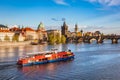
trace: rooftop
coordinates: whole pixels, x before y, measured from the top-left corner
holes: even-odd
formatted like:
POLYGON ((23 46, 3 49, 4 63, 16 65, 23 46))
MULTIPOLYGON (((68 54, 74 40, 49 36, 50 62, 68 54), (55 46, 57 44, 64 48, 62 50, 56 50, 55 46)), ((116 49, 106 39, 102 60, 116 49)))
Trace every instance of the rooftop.
POLYGON ((8 28, 8 27, 2 24, 0 24, 0 28, 8 28))

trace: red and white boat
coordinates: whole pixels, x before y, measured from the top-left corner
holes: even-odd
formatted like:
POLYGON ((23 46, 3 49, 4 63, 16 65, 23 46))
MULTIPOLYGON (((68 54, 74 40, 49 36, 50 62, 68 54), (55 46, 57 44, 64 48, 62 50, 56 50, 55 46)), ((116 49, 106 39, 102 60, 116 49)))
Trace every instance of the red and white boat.
POLYGON ((25 66, 34 65, 47 63, 56 62, 69 60, 74 59, 74 55, 72 51, 71 53, 71 50, 58 52, 54 49, 55 50, 43 52, 37 52, 37 54, 28 55, 28 56, 21 58, 17 61, 17 64, 20 65, 25 66))

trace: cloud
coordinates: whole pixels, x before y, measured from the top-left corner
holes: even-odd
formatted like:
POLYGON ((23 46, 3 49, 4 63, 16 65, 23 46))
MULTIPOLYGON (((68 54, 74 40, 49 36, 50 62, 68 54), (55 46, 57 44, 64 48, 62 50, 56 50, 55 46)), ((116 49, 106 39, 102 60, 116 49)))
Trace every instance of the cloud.
POLYGON ((65 18, 58 19, 56 18, 51 18, 51 20, 56 21, 65 21, 65 18))
POLYGON ((120 5, 120 0, 111 0, 111 3, 110 1, 109 6, 115 6, 120 5))
POLYGON ((88 2, 93 3, 97 3, 108 6, 119 6, 120 4, 120 0, 87 0, 88 2))
POLYGON ((84 29, 103 29, 105 27, 103 26, 84 26, 84 29))
POLYGON ((70 5, 66 2, 64 1, 66 0, 55 0, 53 1, 57 4, 64 5, 70 5))
POLYGON ((119 27, 120 23, 120 16, 119 18, 120 14, 120 13, 115 13, 117 14, 111 14, 106 16, 93 18, 94 19, 89 19, 86 21, 84 22, 87 23, 88 26, 84 26, 83 24, 83 29, 87 31, 94 31, 99 30, 105 33, 109 33, 107 32, 112 33, 113 33, 113 32, 117 34, 118 33, 120 33, 118 30, 120 30, 120 25, 119 27))

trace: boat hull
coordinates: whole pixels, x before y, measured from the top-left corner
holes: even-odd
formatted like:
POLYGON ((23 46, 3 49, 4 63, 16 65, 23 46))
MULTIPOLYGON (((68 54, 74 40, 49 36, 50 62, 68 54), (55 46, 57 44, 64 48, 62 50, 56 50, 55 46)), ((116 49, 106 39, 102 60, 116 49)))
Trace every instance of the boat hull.
POLYGON ((48 60, 40 62, 35 62, 24 64, 22 64, 22 66, 26 66, 37 65, 49 63, 57 62, 70 60, 74 59, 74 56, 69 56, 71 57, 61 58, 60 58, 52 60, 48 60))

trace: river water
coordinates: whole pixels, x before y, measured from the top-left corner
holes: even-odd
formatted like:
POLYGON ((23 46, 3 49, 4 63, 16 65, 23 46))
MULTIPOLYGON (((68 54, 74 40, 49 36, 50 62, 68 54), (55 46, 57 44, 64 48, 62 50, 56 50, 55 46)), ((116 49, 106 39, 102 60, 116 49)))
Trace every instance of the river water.
POLYGON ((120 43, 118 44, 111 44, 111 42, 109 41, 107 41, 102 44, 95 44, 97 43, 87 44, 82 43, 80 44, 73 44, 47 45, 32 45, 20 46, 18 47, 14 46, 0 47, 0 80, 120 80, 120 43), (16 65, 16 62, 18 58, 25 55, 30 54, 34 52, 45 51, 50 49, 52 48, 56 48, 60 50, 65 50, 69 48, 70 49, 74 52, 75 56, 75 59, 71 61, 59 62, 45 64, 32 66, 20 67, 16 65))

